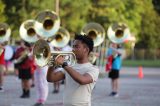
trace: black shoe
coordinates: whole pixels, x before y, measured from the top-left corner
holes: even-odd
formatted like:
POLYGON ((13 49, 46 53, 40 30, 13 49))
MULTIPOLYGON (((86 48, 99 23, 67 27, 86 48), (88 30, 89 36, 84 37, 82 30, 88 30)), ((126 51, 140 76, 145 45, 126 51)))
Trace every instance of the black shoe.
POLYGON ((42 103, 37 103, 32 106, 44 106, 44 104, 42 103))
POLYGON ((23 93, 20 97, 21 98, 29 98, 30 96, 30 91, 28 90, 26 91, 25 89, 23 93))
POLYGON ((58 93, 60 91, 58 90, 53 90, 52 94, 53 93, 58 93))
POLYGON ((108 95, 110 96, 114 96, 116 93, 117 92, 112 92, 108 95))
POLYGON ((1 86, 0 88, 0 92, 4 92, 3 88, 1 86))
POLYGON ((31 86, 32 88, 35 87, 35 84, 32 84, 31 86))

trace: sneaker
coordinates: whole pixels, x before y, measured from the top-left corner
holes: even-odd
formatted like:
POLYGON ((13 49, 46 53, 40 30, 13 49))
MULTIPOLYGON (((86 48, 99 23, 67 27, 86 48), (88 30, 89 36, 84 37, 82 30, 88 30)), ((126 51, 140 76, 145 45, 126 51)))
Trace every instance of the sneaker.
POLYGON ((1 86, 0 88, 0 92, 4 92, 3 88, 1 86))
POLYGON ((36 103, 32 106, 44 106, 44 104, 42 103, 36 103))
POLYGON ((111 96, 112 96, 116 93, 114 92, 112 92, 108 95, 111 96))
POLYGON ((109 96, 118 97, 119 96, 117 92, 111 92, 109 95, 109 96))
POLYGON ((118 95, 120 94, 116 93, 112 96, 116 98, 120 96, 118 95))

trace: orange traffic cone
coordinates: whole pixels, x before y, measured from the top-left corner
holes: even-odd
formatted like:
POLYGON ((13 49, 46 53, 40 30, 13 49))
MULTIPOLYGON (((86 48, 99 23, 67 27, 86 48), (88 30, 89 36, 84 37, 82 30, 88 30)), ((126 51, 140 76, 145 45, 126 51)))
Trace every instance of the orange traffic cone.
POLYGON ((144 77, 143 70, 142 66, 139 67, 138 77, 141 79, 144 77))

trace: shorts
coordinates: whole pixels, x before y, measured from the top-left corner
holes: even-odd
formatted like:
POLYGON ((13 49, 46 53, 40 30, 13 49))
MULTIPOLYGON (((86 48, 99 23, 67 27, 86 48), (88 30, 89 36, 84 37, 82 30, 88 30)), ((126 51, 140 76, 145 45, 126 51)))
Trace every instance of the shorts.
POLYGON ((21 79, 28 80, 32 78, 32 76, 31 69, 29 68, 27 69, 19 69, 19 73, 18 77, 21 79))
POLYGON ((112 79, 116 79, 119 78, 119 70, 112 69, 109 73, 108 77, 112 79))
POLYGON ((0 65, 0 72, 4 72, 5 70, 5 66, 4 65, 0 65))

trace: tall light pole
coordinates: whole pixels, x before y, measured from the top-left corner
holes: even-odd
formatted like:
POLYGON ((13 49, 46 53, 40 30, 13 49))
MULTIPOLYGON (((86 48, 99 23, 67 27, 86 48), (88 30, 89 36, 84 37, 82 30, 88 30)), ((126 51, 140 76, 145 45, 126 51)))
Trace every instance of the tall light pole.
POLYGON ((55 11, 57 14, 58 16, 59 14, 59 0, 55 0, 55 11))

